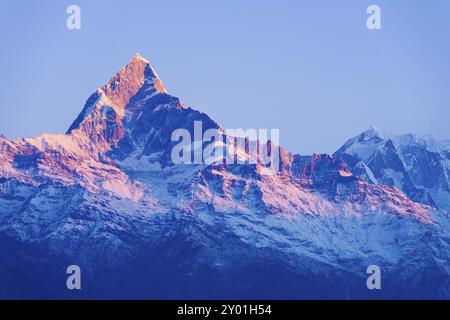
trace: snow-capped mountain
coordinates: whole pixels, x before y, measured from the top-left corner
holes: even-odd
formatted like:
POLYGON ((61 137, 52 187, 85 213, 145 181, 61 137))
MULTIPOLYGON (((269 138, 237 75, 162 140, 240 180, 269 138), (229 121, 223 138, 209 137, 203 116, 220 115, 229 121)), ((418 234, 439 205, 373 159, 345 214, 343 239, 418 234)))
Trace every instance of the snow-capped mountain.
POLYGON ((397 136, 389 136, 372 127, 360 135, 349 140, 333 155, 348 164, 352 172, 359 177, 374 184, 390 185, 399 188, 413 200, 437 208, 450 210, 450 143, 443 141, 438 141, 429 136, 420 136, 409 134, 397 136))
MULTIPOLYGON (((450 152, 444 145, 416 138, 384 138, 373 130, 349 141, 334 156, 326 155, 301 156, 279 148, 279 166, 276 174, 266 175, 260 162, 240 164, 174 164, 170 156, 176 143, 171 138, 173 131, 182 127, 193 134, 195 123, 201 123, 203 132, 212 128, 224 132, 220 125, 203 113, 185 106, 178 98, 169 94, 149 62, 137 54, 132 60, 89 98, 80 114, 65 134, 49 134, 12 141, 0 135, 0 296, 65 297, 72 295, 65 288, 65 265, 77 263, 84 271, 86 289, 79 294, 89 297, 219 298, 303 298, 450 297, 449 215, 443 209, 447 203, 444 197, 425 201, 398 177, 401 167, 416 189, 448 190, 448 162, 440 162, 442 156, 448 160, 450 152), (377 263, 384 271, 385 289, 379 292, 369 291, 366 286, 366 267, 377 263)), ((232 156, 256 158, 238 143, 239 139, 224 135, 233 142, 232 156)), ((271 142, 253 142, 260 148, 274 148, 271 142)), ((198 147, 193 141, 191 151, 198 147)))

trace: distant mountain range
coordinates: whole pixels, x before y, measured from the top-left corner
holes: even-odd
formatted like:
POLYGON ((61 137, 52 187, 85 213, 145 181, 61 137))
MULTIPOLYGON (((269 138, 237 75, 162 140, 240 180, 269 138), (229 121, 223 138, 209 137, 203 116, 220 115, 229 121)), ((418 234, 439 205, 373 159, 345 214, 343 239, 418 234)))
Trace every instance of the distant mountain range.
POLYGON ((401 190, 413 200, 420 203, 427 204, 435 208, 450 210, 450 141, 438 141, 429 136, 418 136, 410 134, 395 136, 388 136, 381 133, 374 127, 356 137, 349 140, 333 155, 339 159, 346 162, 350 167, 352 172, 359 177, 374 184, 381 184, 394 186, 401 190))
MULTIPOLYGON (((176 143, 170 138, 175 129, 184 128, 192 132, 195 122, 201 122, 203 131, 211 128, 223 131, 220 125, 205 114, 185 106, 178 98, 168 94, 162 82, 147 60, 137 55, 106 84, 89 97, 83 109, 66 134, 49 134, 11 141, 0 135, 0 298, 30 297, 35 298, 239 298, 293 298, 369 298, 450 298, 450 179, 450 143, 413 135, 387 136, 372 128, 347 142, 334 154, 297 155, 280 148, 278 169, 275 175, 265 175, 260 164, 216 164, 176 165, 171 161, 171 153, 176 143), (83 271, 83 290, 67 291, 65 267, 72 264, 79 265, 83 271), (366 267, 373 264, 381 266, 383 289, 372 291, 366 287, 366 267)), ((238 147, 234 151, 236 157, 247 152, 238 147)), ((265 142, 254 142, 261 148, 265 142)), ((236 143, 239 138, 227 137, 236 143)))

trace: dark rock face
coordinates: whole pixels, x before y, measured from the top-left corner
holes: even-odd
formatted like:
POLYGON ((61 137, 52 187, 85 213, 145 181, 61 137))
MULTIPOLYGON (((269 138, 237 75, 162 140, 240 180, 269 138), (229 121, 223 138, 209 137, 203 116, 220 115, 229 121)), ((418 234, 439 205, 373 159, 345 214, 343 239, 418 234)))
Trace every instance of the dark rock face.
POLYGON ((430 137, 422 137, 409 134, 401 136, 383 137, 372 129, 350 140, 333 155, 337 158, 348 163, 351 171, 360 178, 374 183, 395 186, 404 192, 413 200, 440 209, 448 210, 450 206, 450 187, 449 178, 450 170, 448 154, 448 144, 437 141, 430 137))
MULTIPOLYGON (((194 123, 201 122, 201 130, 223 129, 205 114, 187 107, 178 98, 168 94, 155 71, 145 59, 137 55, 90 98, 66 134, 42 136, 12 141, 0 135, 0 298, 59 298, 291 298, 448 298, 450 293, 449 215, 444 211, 433 210, 429 205, 443 209, 447 204, 450 149, 431 140, 408 136, 387 139, 373 129, 349 141, 334 155, 301 156, 279 148, 278 171, 268 175, 261 162, 198 164, 174 165, 170 154, 177 141, 171 141, 174 130, 182 128, 194 136, 194 123), (387 290, 379 292, 367 291, 365 269, 372 264, 378 264, 384 271, 383 282, 387 290), (76 263, 82 268, 84 288, 81 292, 67 291, 65 267, 76 263)), ((251 160, 259 160, 260 155, 251 153, 249 147, 272 152, 278 147, 271 142, 256 142, 225 136, 223 142, 232 140, 234 160, 245 154, 251 160)))

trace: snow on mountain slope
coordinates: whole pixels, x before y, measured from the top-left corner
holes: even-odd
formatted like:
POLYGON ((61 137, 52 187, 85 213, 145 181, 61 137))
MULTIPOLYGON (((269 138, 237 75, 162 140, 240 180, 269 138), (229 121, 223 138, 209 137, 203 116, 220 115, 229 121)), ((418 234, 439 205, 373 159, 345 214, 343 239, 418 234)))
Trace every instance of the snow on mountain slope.
MULTIPOLYGON (((295 155, 280 147, 278 172, 267 176, 260 162, 241 164, 173 164, 170 154, 176 143, 170 138, 174 129, 185 128, 194 136, 194 123, 201 122, 203 132, 210 128, 225 131, 205 114, 187 107, 177 98, 167 92, 157 74, 147 61, 138 54, 108 82, 93 94, 66 134, 49 134, 12 141, 0 135, 0 236, 11 245, 0 246, 0 253, 15 265, 26 259, 36 259, 37 251, 55 264, 65 262, 82 264, 96 289, 107 288, 106 279, 121 288, 127 283, 132 291, 141 286, 136 279, 152 270, 157 284, 167 277, 158 289, 175 287, 189 291, 193 283, 212 294, 211 282, 228 292, 236 292, 235 297, 256 297, 256 292, 265 292, 269 285, 278 288, 271 297, 307 297, 311 290, 319 295, 342 298, 367 294, 364 280, 366 267, 374 261, 386 266, 392 297, 411 295, 441 297, 450 294, 449 218, 447 214, 431 208, 404 184, 406 178, 426 184, 426 177, 439 173, 440 157, 430 172, 425 165, 417 168, 415 154, 430 158, 437 155, 449 158, 450 151, 434 141, 409 138, 388 139, 374 129, 350 141, 334 156, 324 154, 309 156, 295 155), (278 271, 281 278, 277 283, 267 282, 267 274, 278 271), (336 281, 327 294, 322 291, 326 281, 336 281), (308 283, 304 293, 297 293, 294 286, 308 283), (25 258, 19 257, 9 249, 17 245, 25 258), (400 288, 413 278, 417 283, 412 288, 400 288), (242 280, 247 286, 230 281, 227 276, 242 280), (130 279, 124 272, 127 268, 136 278, 130 279), (399 277, 398 273, 401 268, 408 270, 399 277)), ((226 136, 237 146, 232 152, 233 157, 255 159, 258 155, 246 152, 249 142, 226 136)), ((260 148, 274 148, 272 142, 253 142, 260 148)), ((448 162, 441 178, 448 183, 448 162)), ((199 296, 192 292, 183 298, 199 296)), ((44 270, 49 267, 42 261, 44 270)))
MULTIPOLYGON (((174 142, 170 141, 172 132, 180 127, 193 131, 195 121, 201 121, 203 131, 212 128, 221 129, 219 125, 204 114, 184 106, 179 99, 169 95, 149 63, 139 55, 135 55, 128 65, 120 70, 109 82, 90 97, 81 113, 65 135, 45 135, 9 142, 2 142, 10 155, 2 164, 3 171, 22 181, 29 181, 37 185, 50 181, 65 185, 78 184, 92 192, 107 192, 138 201, 145 197, 145 185, 138 179, 132 179, 120 168, 120 164, 141 163, 147 161, 147 165, 165 168, 174 165, 170 158, 174 142)), ((199 176, 192 183, 193 201, 220 202, 222 207, 227 204, 232 210, 245 195, 245 190, 239 191, 233 190, 236 196, 232 198, 225 189, 232 189, 236 179, 258 191, 260 204, 256 205, 272 213, 288 214, 301 214, 305 213, 331 215, 342 213, 358 215, 364 213, 383 211, 403 215, 412 215, 424 221, 431 222, 427 214, 428 208, 415 204, 395 189, 371 185, 357 179, 340 163, 326 155, 316 157, 308 162, 296 163, 296 157, 281 149, 280 173, 273 177, 265 177, 260 174, 259 164, 228 168, 225 164, 217 170, 209 168, 199 168, 199 176), (303 170, 308 170, 308 176, 292 172, 292 166, 303 166, 303 170), (340 202, 345 204, 335 206, 332 202, 340 202), (222 189, 218 194, 213 188, 222 189)), ((140 170, 127 165, 127 171, 140 170)), ((256 210, 247 204, 247 210, 256 210)))
POLYGON ((395 186, 407 194, 412 200, 446 210, 450 209, 450 182, 449 178, 450 170, 448 143, 440 142, 429 136, 420 136, 409 134, 397 136, 390 136, 384 135, 372 128, 362 134, 347 141, 333 156, 348 163, 352 171, 361 178, 372 183, 395 186))

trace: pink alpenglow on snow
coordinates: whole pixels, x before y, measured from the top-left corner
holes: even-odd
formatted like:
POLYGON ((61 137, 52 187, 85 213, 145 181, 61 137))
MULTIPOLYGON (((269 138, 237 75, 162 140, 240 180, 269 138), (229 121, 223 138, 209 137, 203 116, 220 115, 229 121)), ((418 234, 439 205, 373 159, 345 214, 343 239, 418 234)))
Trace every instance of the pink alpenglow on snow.
MULTIPOLYGON (((401 217, 410 217, 426 223, 432 223, 429 206, 414 202, 397 188, 369 183, 355 176, 342 161, 328 155, 300 156, 281 148, 278 174, 269 176, 261 174, 262 166, 248 164, 224 165, 175 165, 169 160, 172 147, 171 134, 177 128, 192 128, 195 121, 202 121, 203 129, 214 128, 221 129, 220 125, 201 112, 186 107, 178 98, 168 94, 157 74, 147 60, 136 54, 127 65, 119 70, 105 85, 94 92, 66 134, 45 134, 35 137, 10 141, 4 137, 0 136, 0 179, 11 179, 27 185, 37 186, 51 183, 64 186, 77 185, 94 194, 105 194, 129 200, 137 204, 151 203, 163 211, 173 209, 194 212, 201 206, 211 206, 218 212, 264 212, 289 218, 294 218, 299 215, 340 216, 359 216, 377 213, 392 214, 401 217), (174 184, 188 192, 176 195, 172 188, 174 184), (155 176, 169 178, 156 180, 155 176), (163 199, 156 203, 154 199, 163 199)), ((245 154, 247 150, 236 150, 236 154, 245 154)))

